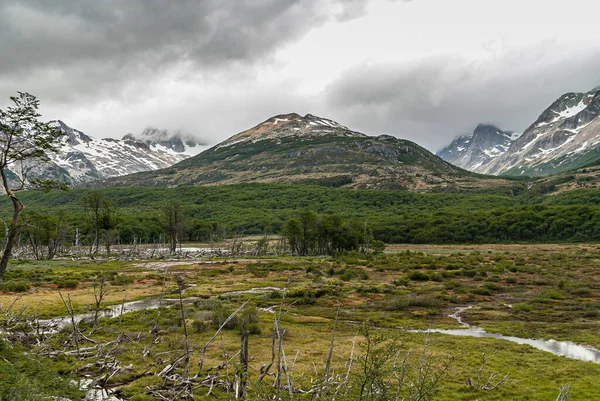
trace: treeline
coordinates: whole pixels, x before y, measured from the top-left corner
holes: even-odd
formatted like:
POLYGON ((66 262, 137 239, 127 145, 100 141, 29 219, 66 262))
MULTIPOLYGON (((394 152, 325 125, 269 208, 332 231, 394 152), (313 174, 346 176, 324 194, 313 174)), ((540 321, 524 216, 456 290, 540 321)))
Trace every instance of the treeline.
POLYGON ((366 221, 361 221, 354 219, 346 219, 337 215, 318 215, 308 210, 299 214, 298 218, 287 220, 282 227, 281 234, 286 240, 292 253, 303 256, 314 255, 330 255, 347 251, 360 251, 365 253, 371 250, 380 251, 385 247, 381 241, 373 240, 373 234, 366 221))
POLYGON ((591 205, 554 206, 542 205, 530 205, 508 208, 465 212, 453 211, 411 214, 405 214, 375 225, 373 231, 374 237, 389 243, 428 243, 432 244, 520 242, 577 242, 600 241, 600 208, 591 205))
MULTIPOLYGON (((539 197, 490 194, 422 194, 397 191, 361 191, 298 185, 260 184, 246 184, 218 187, 134 188, 105 189, 101 191, 105 200, 110 203, 110 216, 102 221, 100 237, 115 231, 118 243, 167 243, 169 232, 165 225, 165 205, 179 204, 185 221, 177 228, 178 241, 206 242, 236 235, 289 234, 297 231, 300 212, 309 211, 317 215, 317 223, 343 231, 320 242, 309 238, 306 245, 296 239, 296 244, 308 253, 344 247, 340 243, 364 243, 359 234, 364 231, 365 222, 374 239, 390 243, 456 243, 600 241, 600 191, 581 190, 553 196, 539 197)), ((28 225, 25 230, 45 238, 40 231, 59 232, 72 243, 88 244, 95 235, 84 200, 94 191, 77 189, 65 192, 61 191, 23 193, 22 198, 27 207, 24 217, 28 225)))

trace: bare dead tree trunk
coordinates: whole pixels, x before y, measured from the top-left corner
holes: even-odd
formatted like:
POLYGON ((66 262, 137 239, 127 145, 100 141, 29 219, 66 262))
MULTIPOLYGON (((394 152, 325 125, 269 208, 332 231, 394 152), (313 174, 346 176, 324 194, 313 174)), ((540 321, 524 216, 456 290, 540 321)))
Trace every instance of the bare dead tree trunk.
POLYGON ((73 330, 73 339, 75 343, 77 352, 77 357, 80 358, 79 332, 74 316, 74 311, 71 299, 70 294, 68 294, 68 304, 62 295, 59 291, 59 295, 64 304, 67 311, 71 319, 73 330))
POLYGON ((0 172, 4 188, 12 203, 13 207, 13 213, 11 223, 8 229, 8 234, 6 238, 2 257, 0 260, 0 283, 2 283, 5 273, 7 269, 9 260, 12 255, 12 252, 18 238, 19 226, 19 218, 24 208, 24 206, 20 200, 14 194, 9 185, 7 176, 5 170, 2 168, 0 172))
POLYGON ((179 291, 179 303, 182 320, 183 327, 185 340, 184 344, 185 348, 184 369, 184 374, 183 379, 187 382, 189 378, 190 362, 190 347, 187 329, 187 323, 182 299, 182 295, 184 290, 184 282, 182 276, 177 276, 176 279, 179 291))
POLYGON ((92 335, 97 329, 98 319, 101 307, 101 303, 108 290, 105 286, 106 282, 106 277, 101 277, 98 283, 94 283, 93 290, 94 290, 95 308, 93 323, 92 328, 90 331, 89 335, 92 335))
POLYGON ((213 335, 206 343, 203 347, 201 351, 201 355, 200 360, 198 364, 198 371, 193 379, 199 378, 203 368, 205 354, 208 347, 221 332, 226 325, 230 321, 234 318, 236 314, 240 312, 250 301, 248 300, 235 310, 221 325, 218 329, 213 335))
POLYGON ((570 395, 572 384, 573 383, 568 383, 568 384, 561 386, 559 390, 559 394, 556 400, 557 401, 567 401, 570 399, 570 395))
POLYGON ((241 337, 240 358, 240 365, 237 372, 236 377, 236 398, 245 401, 247 400, 247 388, 248 366, 248 341, 249 333, 246 329, 245 324, 245 320, 242 323, 241 337))

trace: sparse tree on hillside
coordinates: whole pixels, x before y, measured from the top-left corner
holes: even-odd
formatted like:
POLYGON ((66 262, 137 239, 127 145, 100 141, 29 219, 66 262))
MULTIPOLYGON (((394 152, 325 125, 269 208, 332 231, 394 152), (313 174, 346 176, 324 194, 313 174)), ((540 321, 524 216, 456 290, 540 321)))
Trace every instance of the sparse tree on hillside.
POLYGON ((38 179, 30 180, 26 177, 23 167, 25 162, 39 160, 48 160, 48 152, 57 152, 63 133, 50 125, 37 120, 42 116, 38 113, 39 101, 36 97, 28 93, 18 92, 18 95, 10 98, 14 105, 0 110, 0 174, 4 191, 11 201, 13 208, 12 218, 0 260, 0 283, 3 279, 13 249, 18 240, 19 218, 24 208, 23 203, 16 195, 19 190, 37 188, 46 189, 65 186, 51 181, 38 179))

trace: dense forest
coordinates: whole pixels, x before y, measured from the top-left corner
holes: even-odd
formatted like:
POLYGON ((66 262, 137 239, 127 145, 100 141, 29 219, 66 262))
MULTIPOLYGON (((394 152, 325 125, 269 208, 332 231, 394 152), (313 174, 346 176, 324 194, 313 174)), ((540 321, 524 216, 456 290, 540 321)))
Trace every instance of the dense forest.
POLYGON ((75 189, 69 191, 27 192, 21 195, 26 208, 24 213, 23 230, 27 241, 44 241, 60 232, 64 240, 89 244, 110 235, 109 243, 162 242, 166 236, 165 207, 176 204, 181 208, 180 239, 187 241, 207 241, 233 235, 280 234, 290 227, 290 220, 297 221, 303 212, 310 212, 321 219, 325 216, 358 232, 366 227, 375 239, 390 243, 464 243, 600 241, 600 195, 597 191, 583 190, 549 196, 494 194, 413 193, 401 191, 360 191, 300 185, 246 184, 229 186, 162 188, 120 188, 99 190, 75 189), (90 215, 90 200, 99 195, 102 200, 94 220, 90 215))

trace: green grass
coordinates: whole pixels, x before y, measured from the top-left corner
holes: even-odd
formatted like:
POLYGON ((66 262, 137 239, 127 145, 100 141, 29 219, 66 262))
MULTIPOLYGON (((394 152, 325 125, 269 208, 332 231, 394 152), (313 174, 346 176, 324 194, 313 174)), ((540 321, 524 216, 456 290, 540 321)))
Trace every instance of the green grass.
MULTIPOLYGON (((278 307, 282 296, 275 290, 253 295, 228 293, 263 287, 284 288, 289 277, 291 283, 281 324, 286 330, 284 345, 289 358, 297 357, 294 370, 298 385, 308 385, 315 369, 322 371, 327 355, 336 307, 341 306, 332 365, 336 373, 344 372, 353 339, 358 335, 359 344, 355 356, 364 352, 359 322, 369 322, 375 332, 399 340, 398 355, 404 356, 410 351, 410 370, 413 374, 424 339, 424 334, 404 332, 398 329, 459 328, 458 323, 447 316, 460 306, 475 306, 464 312, 465 321, 489 331, 519 337, 566 340, 599 348, 600 281, 596 261, 600 259, 600 250, 595 246, 572 247, 556 246, 543 250, 536 246, 508 250, 490 245, 485 252, 464 249, 424 248, 424 252, 400 252, 367 256, 358 254, 332 257, 231 260, 183 265, 173 262, 171 269, 192 285, 183 296, 200 298, 184 307, 191 341, 196 350, 201 348, 227 314, 249 299, 247 319, 251 319, 250 353, 251 357, 250 378, 255 380, 261 365, 269 360, 273 313, 252 311, 256 308, 278 307), (431 278, 427 280, 410 280, 418 274, 431 278)), ((573 382, 573 401, 600 398, 600 365, 568 359, 502 340, 459 337, 431 334, 428 349, 437 366, 450 355, 457 359, 440 382, 438 398, 452 400, 474 399, 485 400, 509 399, 522 400, 555 399, 560 385, 573 382), (490 374, 509 374, 509 380, 494 391, 477 391, 467 388, 465 380, 476 376, 483 350, 497 353, 485 367, 486 381, 490 374)), ((77 288, 59 290, 69 292, 78 312, 93 304, 93 281, 99 272, 110 272, 109 291, 105 304, 118 304, 126 296, 127 300, 158 296, 162 287, 162 273, 138 263, 82 261, 22 262, 10 268, 8 272, 22 271, 20 278, 32 286, 14 307, 27 306, 26 314, 36 313, 45 317, 65 315, 56 286, 34 285, 33 272, 43 272, 47 283, 61 279, 77 280, 77 288), (133 278, 119 283, 121 276, 133 278)), ((158 340, 149 355, 143 356, 154 338, 149 329, 157 322, 158 310, 149 310, 126 314, 120 319, 101 319, 99 330, 91 338, 98 343, 113 341, 120 329, 128 337, 115 351, 120 364, 135 367, 111 378, 112 385, 120 385, 127 398, 153 400, 147 393, 147 385, 157 389, 162 382, 150 377, 137 377, 145 368, 156 374, 182 348, 183 335, 181 313, 176 307, 160 311, 158 340)), ((205 367, 218 366, 225 352, 231 356, 239 349, 239 323, 237 319, 208 350, 205 367)), ((51 339, 44 347, 74 348, 67 329, 51 339)), ((0 305, 7 306, 17 297, 17 293, 0 293, 0 305)), ((89 364, 94 358, 73 362, 64 374, 71 375, 76 367, 89 364)), ((176 297, 174 279, 169 274, 166 288, 170 298, 176 297)), ((81 322, 80 329, 86 334, 91 327, 90 322, 81 322)), ((199 352, 194 351, 191 366, 198 362, 199 352)), ((101 375, 95 367, 86 374, 101 375)), ((360 370, 355 370, 352 377, 360 378, 360 370)))

